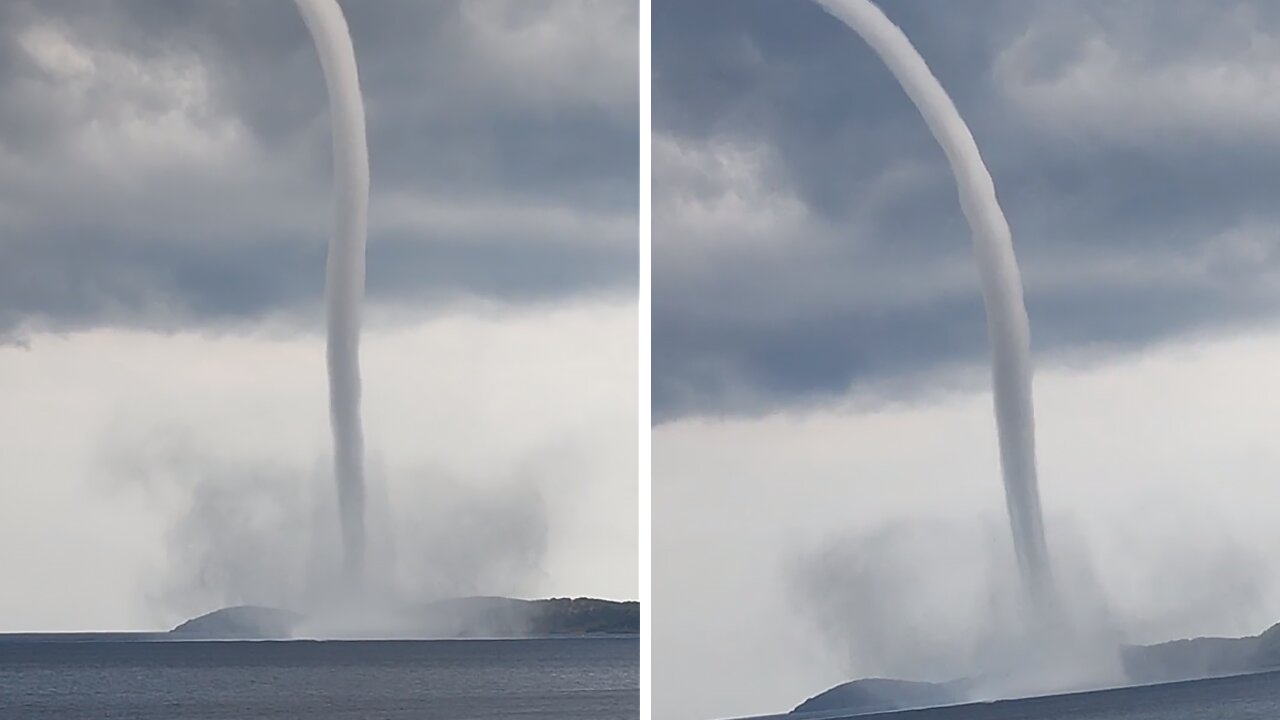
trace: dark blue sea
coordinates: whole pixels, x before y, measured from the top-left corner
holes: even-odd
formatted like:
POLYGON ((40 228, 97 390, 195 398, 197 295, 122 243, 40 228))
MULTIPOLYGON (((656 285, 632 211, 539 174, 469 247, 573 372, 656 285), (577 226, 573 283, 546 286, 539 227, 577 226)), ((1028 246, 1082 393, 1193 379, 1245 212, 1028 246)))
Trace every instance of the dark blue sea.
MULTIPOLYGON (((896 720, 1280 720, 1280 671, 1256 674, 1053 696, 858 716, 859 720, 878 718, 896 720)), ((850 716, 817 713, 788 716, 796 720, 833 720, 850 716)))
POLYGON ((0 718, 9 719, 237 719, 372 720, 398 718, 565 720, 618 720, 639 718, 639 640, 630 637, 433 641, 154 642, 95 640, 32 641, 0 639, 0 718))

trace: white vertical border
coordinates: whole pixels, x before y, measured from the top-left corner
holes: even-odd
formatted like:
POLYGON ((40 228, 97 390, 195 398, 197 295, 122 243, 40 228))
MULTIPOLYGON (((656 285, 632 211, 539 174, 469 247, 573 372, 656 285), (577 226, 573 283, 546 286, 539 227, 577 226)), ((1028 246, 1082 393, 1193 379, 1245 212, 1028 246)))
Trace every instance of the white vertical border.
POLYGON ((651 141, 651 0, 639 0, 638 16, 639 144, 639 192, 638 215, 639 242, 638 323, 638 469, 638 550, 639 590, 641 633, 640 638, 640 720, 650 720, 652 711, 650 690, 652 646, 651 575, 651 355, 651 214, 652 202, 651 141))

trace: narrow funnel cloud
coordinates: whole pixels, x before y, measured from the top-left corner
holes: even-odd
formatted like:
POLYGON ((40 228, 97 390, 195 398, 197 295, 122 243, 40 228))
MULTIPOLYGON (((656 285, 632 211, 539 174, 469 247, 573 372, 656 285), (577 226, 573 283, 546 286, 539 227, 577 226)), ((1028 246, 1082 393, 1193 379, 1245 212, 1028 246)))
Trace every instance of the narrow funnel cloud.
POLYGON ((943 88, 908 39, 870 0, 818 0, 827 11, 857 32, 883 60, 922 115, 949 162, 957 184, 961 207, 971 229, 987 319, 992 356, 994 401, 1006 498, 1016 554, 1025 587, 1035 610, 1046 611, 1051 600, 1051 583, 1036 472, 1034 420, 1032 398, 1029 326, 1010 229, 998 203, 993 182, 970 131, 943 88))
POLYGON ((329 377, 331 425, 334 442, 334 469, 337 485, 347 577, 355 584, 362 582, 365 550, 365 502, 363 433, 360 412, 361 387, 358 350, 365 277, 366 220, 368 208, 369 174, 364 111, 354 52, 347 23, 336 0, 294 0, 315 44, 327 86, 334 153, 335 229, 329 245, 326 272, 327 360, 329 377))

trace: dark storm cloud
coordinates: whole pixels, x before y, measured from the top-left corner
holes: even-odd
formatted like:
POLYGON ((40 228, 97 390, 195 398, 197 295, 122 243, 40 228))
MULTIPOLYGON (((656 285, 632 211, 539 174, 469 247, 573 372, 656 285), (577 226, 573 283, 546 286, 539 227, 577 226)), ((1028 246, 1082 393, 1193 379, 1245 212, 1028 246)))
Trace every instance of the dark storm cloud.
MULTIPOLYGON (((943 367, 986 362, 986 337, 969 237, 943 155, 891 75, 860 39, 811 3, 770 0, 659 1, 654 6, 654 406, 659 420, 691 414, 752 413, 819 401, 848 389, 910 384, 943 367)), ((1273 131, 1280 109, 1264 90, 1280 67, 1280 9, 1266 3, 1093 2, 885 3, 881 5, 920 49, 970 125, 992 171, 1023 269, 1035 351, 1040 365, 1265 319, 1280 311, 1276 249, 1280 220, 1270 196, 1280 177, 1280 143, 1273 131)))
MULTIPOLYGON (((106 2, 7 2, 0 14, 0 336, 24 325, 55 328, 237 321, 314 306, 321 296, 323 256, 329 230, 329 142, 324 82, 304 27, 291 2, 117 0, 106 2)), ((533 2, 484 3, 384 1, 345 3, 366 96, 372 171, 369 292, 376 301, 442 305, 474 298, 521 302, 626 291, 634 284, 637 128, 635 11, 629 3, 533 2)))

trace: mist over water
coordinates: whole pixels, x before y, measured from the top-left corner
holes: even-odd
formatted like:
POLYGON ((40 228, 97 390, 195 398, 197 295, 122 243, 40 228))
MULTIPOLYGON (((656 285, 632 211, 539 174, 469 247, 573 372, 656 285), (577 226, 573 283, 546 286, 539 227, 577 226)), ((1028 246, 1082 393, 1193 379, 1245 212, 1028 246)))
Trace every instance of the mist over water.
POLYGON ((439 635, 449 635, 448 618, 431 618, 427 611, 432 602, 476 595, 528 596, 536 594, 548 548, 548 510, 535 476, 459 477, 438 467, 397 467, 394 473, 382 472, 376 458, 369 465, 369 552, 363 593, 350 593, 340 560, 342 553, 335 497, 312 482, 325 469, 319 457, 317 469, 257 456, 228 461, 201 448, 195 432, 115 451, 106 463, 114 477, 141 490, 153 513, 173 519, 162 537, 166 552, 144 589, 151 612, 169 626, 211 610, 238 605, 259 605, 289 609, 307 616, 297 634, 315 638, 410 637, 438 628, 439 635))
POLYGON ((359 364, 359 338, 365 279, 365 256, 369 182, 368 155, 364 111, 354 53, 347 23, 336 0, 294 0, 315 44, 327 86, 333 141, 334 189, 334 232, 330 240, 326 271, 327 352, 331 423, 334 446, 333 466, 339 501, 345 572, 353 589, 363 585, 366 548, 364 454, 364 440, 360 413, 361 383, 359 364))
POLYGON ((1127 682, 1120 655, 1122 633, 1084 543, 1069 543, 1071 550, 1054 556, 1061 592, 1057 606, 1064 621, 1029 636, 1018 622, 1021 578, 1009 561, 1012 552, 1009 536, 997 517, 967 520, 937 518, 902 520, 861 533, 836 538, 794 555, 787 570, 795 611, 808 625, 847 678, 885 677, 930 682, 967 681, 967 700, 985 700, 1118 685, 1127 682))
POLYGON ((947 94, 905 35, 869 0, 818 0, 826 10, 858 33, 886 64, 919 111, 945 153, 957 183, 961 207, 971 229, 986 314, 991 349, 994 402, 1006 502, 1014 549, 1025 595, 1030 605, 1032 627, 1053 622, 1055 596, 1042 518, 1036 468, 1029 325, 1010 229, 997 201, 994 185, 971 133, 947 94))

